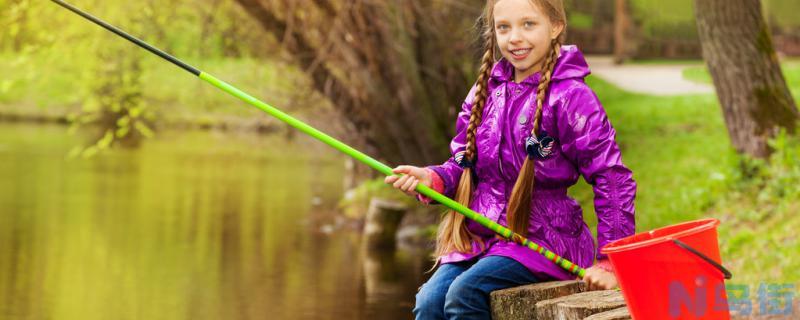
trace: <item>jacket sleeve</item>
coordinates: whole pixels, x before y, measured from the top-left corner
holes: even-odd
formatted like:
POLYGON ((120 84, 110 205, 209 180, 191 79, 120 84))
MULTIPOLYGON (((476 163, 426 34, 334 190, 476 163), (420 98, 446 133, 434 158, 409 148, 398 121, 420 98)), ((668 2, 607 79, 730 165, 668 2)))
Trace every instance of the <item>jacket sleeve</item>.
POLYGON ((443 195, 452 198, 455 196, 456 188, 463 170, 454 160, 454 155, 459 152, 465 150, 466 136, 466 132, 476 91, 476 86, 473 86, 464 102, 457 118, 455 135, 450 144, 450 157, 443 164, 428 166, 427 168, 435 172, 441 178, 443 186, 443 195))
MULTIPOLYGON (((426 168, 427 173, 431 176, 431 189, 439 193, 443 193, 444 191, 442 180, 438 174, 432 170, 428 168, 426 168)), ((438 202, 433 200, 433 199, 422 194, 418 192, 417 196, 417 200, 426 205, 431 204, 438 204, 438 202)))
POLYGON ((598 221, 597 230, 597 260, 606 259, 606 255, 600 253, 600 249, 608 243, 635 234, 635 213, 634 202, 637 186, 632 176, 632 171, 623 164, 619 147, 615 140, 616 132, 609 121, 606 113, 594 92, 584 82, 572 88, 565 96, 557 121, 558 133, 562 151, 577 168, 586 181, 593 187, 594 197, 594 206, 598 221))

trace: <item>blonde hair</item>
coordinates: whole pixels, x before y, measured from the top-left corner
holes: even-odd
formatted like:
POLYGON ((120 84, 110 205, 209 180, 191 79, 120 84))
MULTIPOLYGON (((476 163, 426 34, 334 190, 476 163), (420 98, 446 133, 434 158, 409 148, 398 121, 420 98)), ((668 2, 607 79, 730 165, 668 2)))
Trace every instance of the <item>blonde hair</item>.
MULTIPOLYGON (((479 22, 483 24, 482 35, 484 46, 484 52, 476 85, 476 92, 466 134, 466 142, 464 159, 474 164, 477 152, 475 141, 476 130, 481 121, 488 93, 488 83, 495 60, 495 49, 497 45, 494 28, 494 5, 501 0, 488 0, 479 22)), ((527 233, 535 173, 534 161, 527 156, 512 191, 507 208, 507 220, 512 231, 525 237, 527 233)), ((438 227, 436 247, 433 257, 438 260, 440 256, 453 252, 471 252, 473 239, 482 247, 484 242, 467 230, 464 216, 454 211, 447 211, 438 227)), ((564 36, 563 30, 551 43, 551 51, 544 63, 536 97, 536 110, 531 134, 536 136, 541 125, 542 111, 544 102, 564 36)), ((560 23, 566 27, 566 17, 562 0, 530 0, 532 4, 545 12, 551 23, 560 23)), ((454 200, 468 207, 472 197, 473 182, 472 172, 475 168, 465 167, 461 175, 454 200)))

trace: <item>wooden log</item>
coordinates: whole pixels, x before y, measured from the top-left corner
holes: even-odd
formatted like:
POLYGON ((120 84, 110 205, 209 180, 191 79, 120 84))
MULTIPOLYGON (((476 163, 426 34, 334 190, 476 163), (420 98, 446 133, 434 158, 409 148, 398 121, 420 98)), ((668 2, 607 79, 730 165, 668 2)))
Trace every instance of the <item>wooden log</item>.
POLYGON ((585 318, 584 320, 628 320, 632 319, 629 311, 627 307, 619 308, 595 314, 585 318))
POLYGON ((573 280, 569 281, 554 281, 532 284, 491 292, 491 299, 492 319, 498 320, 534 319, 536 314, 536 304, 541 301, 552 299, 586 291, 586 284, 582 281, 573 280))
POLYGON ((391 201, 377 198, 373 198, 370 203, 364 228, 364 236, 368 249, 383 249, 394 250, 396 245, 395 238, 400 222, 407 211, 407 207, 401 203, 391 201))
POLYGON ((620 291, 612 290, 603 290, 601 291, 592 291, 584 292, 558 298, 543 301, 536 303, 536 313, 537 319, 551 319, 574 320, 583 319, 594 314, 619 308, 625 306, 625 301, 620 291))

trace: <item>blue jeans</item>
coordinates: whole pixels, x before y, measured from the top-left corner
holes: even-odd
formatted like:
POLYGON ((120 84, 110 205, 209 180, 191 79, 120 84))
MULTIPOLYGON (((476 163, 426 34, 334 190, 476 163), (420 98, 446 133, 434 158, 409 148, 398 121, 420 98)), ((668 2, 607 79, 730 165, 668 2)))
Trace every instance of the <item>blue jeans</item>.
POLYGON ((534 283, 539 281, 526 267, 512 259, 498 256, 488 256, 475 260, 453 263, 443 264, 421 288, 416 297, 416 303, 413 313, 418 320, 437 319, 490 319, 491 315, 490 304, 490 295, 491 291, 527 284, 534 283))

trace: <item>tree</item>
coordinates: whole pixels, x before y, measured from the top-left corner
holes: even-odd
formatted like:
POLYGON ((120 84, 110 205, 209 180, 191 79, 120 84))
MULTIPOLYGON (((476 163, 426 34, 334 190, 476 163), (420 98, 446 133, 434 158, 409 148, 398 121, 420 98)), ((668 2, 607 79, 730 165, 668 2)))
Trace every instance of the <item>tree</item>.
MULTIPOLYGON (((28 28, 29 13, 31 4, 30 1, 24 0, 8 0, 8 3, 4 3, 7 1, 0 1, 0 7, 4 8, 2 13, 0 15, 0 25, 3 25, 2 31, 0 31, 0 40, 5 37, 9 38, 12 50, 16 52, 20 52, 26 39, 28 28)), ((0 46, 0 49, 5 49, 4 46, 0 46)))
POLYGON ((634 44, 636 43, 632 39, 634 31, 632 30, 633 26, 633 19, 631 13, 631 7, 628 0, 614 0, 615 13, 614 14, 614 62, 617 64, 621 64, 632 57, 634 44))
POLYGON ((449 139, 452 135, 455 116, 477 72, 477 60, 469 44, 471 26, 482 8, 479 2, 411 0, 405 1, 257 0, 236 0, 269 33, 281 42, 281 47, 291 60, 308 74, 314 89, 328 98, 334 106, 349 122, 353 137, 347 140, 364 148, 366 153, 388 160, 392 163, 428 164, 440 162, 446 157, 449 139))
MULTIPOLYGON (((147 53, 132 47, 130 43, 122 41, 108 41, 104 38, 93 42, 86 42, 83 47, 96 59, 90 59, 82 66, 88 80, 84 82, 90 94, 82 100, 81 109, 67 116, 71 123, 71 131, 80 129, 92 133, 87 144, 73 147, 69 153, 70 157, 80 156, 89 157, 115 146, 137 147, 144 138, 151 137, 154 133, 151 127, 155 119, 155 113, 144 98, 142 75, 144 71, 142 65, 147 53)), ((155 33, 156 29, 149 23, 140 23, 147 20, 154 11, 153 3, 144 4, 133 2, 118 6, 108 6, 101 12, 101 16, 114 18, 131 33, 147 38, 148 33, 155 33), (142 7, 146 10, 134 10, 142 7)), ((105 30, 92 27, 91 32, 104 35, 105 30)))
POLYGON ((771 153, 766 141, 782 128, 791 133, 795 130, 798 119, 798 110, 785 82, 771 39, 770 31, 763 17, 760 0, 695 0, 696 18, 704 56, 713 80, 733 145, 737 151, 758 158, 765 158, 771 153))

